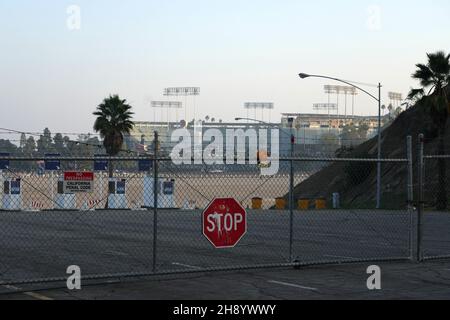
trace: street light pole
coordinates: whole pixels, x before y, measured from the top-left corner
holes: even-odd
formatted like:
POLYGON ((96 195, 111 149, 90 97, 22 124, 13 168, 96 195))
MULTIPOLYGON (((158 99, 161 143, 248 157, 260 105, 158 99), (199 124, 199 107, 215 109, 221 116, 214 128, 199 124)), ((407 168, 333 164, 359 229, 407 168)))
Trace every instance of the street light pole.
POLYGON ((378 102, 378 141, 377 170, 376 208, 379 209, 381 208, 381 153, 382 155, 381 148, 381 140, 382 142, 381 135, 381 90, 382 86, 380 82, 378 85, 378 98, 369 92, 354 84, 348 81, 332 77, 319 75, 313 75, 304 73, 300 73, 299 76, 301 79, 312 78, 322 78, 340 82, 346 84, 355 88, 365 93, 372 98, 378 102))
POLYGON ((381 162, 380 160, 382 155, 381 152, 381 141, 382 143, 381 134, 381 90, 382 86, 380 82, 378 85, 378 160, 379 160, 377 164, 377 187, 376 204, 376 208, 379 209, 381 208, 381 162))

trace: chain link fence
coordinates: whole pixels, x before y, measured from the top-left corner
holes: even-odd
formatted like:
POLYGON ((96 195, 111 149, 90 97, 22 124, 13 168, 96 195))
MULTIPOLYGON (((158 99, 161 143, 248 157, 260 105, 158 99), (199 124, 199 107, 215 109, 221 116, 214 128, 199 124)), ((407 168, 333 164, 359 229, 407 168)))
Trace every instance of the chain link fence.
POLYGON ((48 158, 44 159, 2 158, 0 230, 0 284, 12 284, 57 281, 65 281, 67 267, 71 265, 81 266, 83 279, 88 279, 278 266, 291 266, 360 261, 410 259, 412 251, 413 216, 408 189, 410 159, 281 159, 277 175, 262 176, 258 165, 174 165, 170 159, 136 158, 48 158), (234 198, 246 209, 248 230, 236 247, 228 249, 215 249, 202 233, 202 212, 214 198, 234 198), (382 163, 382 208, 376 209, 376 175, 378 162, 382 163), (386 176, 400 177, 402 182, 397 183, 386 176), (78 173, 79 179, 73 176, 70 172, 78 173), (69 192, 75 186, 78 192, 69 192))
POLYGON ((420 247, 418 255, 422 260, 445 259, 450 258, 450 188, 449 184, 450 180, 450 156, 441 151, 441 155, 433 154, 425 154, 425 147, 428 143, 423 135, 419 139, 419 161, 418 166, 420 191, 419 192, 419 213, 420 225, 418 233, 420 237, 420 247))

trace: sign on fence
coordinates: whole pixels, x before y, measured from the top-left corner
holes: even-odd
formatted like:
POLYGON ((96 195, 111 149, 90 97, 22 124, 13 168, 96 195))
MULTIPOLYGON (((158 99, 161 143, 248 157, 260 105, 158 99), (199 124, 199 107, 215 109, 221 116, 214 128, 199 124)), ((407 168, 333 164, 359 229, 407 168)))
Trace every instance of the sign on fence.
POLYGON ((215 248, 231 248, 235 246, 245 234, 247 231, 247 217, 245 209, 241 206, 239 202, 232 198, 227 198, 223 199, 216 199, 207 207, 203 213, 203 235, 213 244, 215 248))
MULTIPOLYGON (((6 170, 8 169, 10 165, 8 160, 0 160, 0 170, 6 170)), ((7 157, 11 155, 8 153, 0 153, 0 157, 7 157)))
POLYGON ((13 180, 11 181, 11 185, 10 194, 13 195, 20 195, 21 193, 21 180, 19 179, 15 180, 13 180))
POLYGON ((70 194, 71 193, 92 193, 94 189, 94 172, 64 172, 64 182, 63 187, 64 193, 70 194))
POLYGON ((117 181, 117 187, 116 194, 121 195, 125 195, 126 191, 126 181, 124 180, 120 181, 117 181))
MULTIPOLYGON (((61 160, 56 159, 53 159, 49 160, 45 160, 45 170, 50 171, 56 171, 60 169, 61 168, 60 161, 61 160)), ((58 157, 61 155, 59 154, 45 154, 45 157, 58 157)))
POLYGON ((94 171, 107 171, 108 169, 108 160, 100 157, 107 157, 104 155, 95 155, 94 166, 94 171))
POLYGON ((172 181, 167 181, 163 182, 163 194, 166 195, 173 195, 174 191, 174 182, 172 181))

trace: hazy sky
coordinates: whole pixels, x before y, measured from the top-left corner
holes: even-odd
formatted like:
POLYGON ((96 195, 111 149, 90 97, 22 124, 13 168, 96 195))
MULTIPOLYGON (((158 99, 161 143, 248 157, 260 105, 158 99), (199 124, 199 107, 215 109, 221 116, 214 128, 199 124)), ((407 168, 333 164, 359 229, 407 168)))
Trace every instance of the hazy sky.
MULTIPOLYGON (((415 63, 426 61, 425 53, 441 49, 449 52, 450 4, 448 0, 421 1, 347 0, 340 1, 212 0, 161 0, 157 1, 89 0, 60 1, 48 0, 0 0, 0 90, 1 126, 27 131, 41 131, 44 127, 63 132, 91 132, 94 118, 91 114, 104 97, 111 93, 118 93, 132 104, 136 113, 135 120, 153 120, 154 114, 150 107, 150 100, 163 100, 163 88, 174 86, 201 86, 201 96, 197 98, 197 117, 208 115, 226 120, 246 115, 242 104, 247 101, 274 101, 276 109, 271 114, 273 122, 278 120, 281 112, 312 112, 312 104, 328 101, 322 86, 330 82, 315 79, 301 80, 296 76, 300 72, 325 74, 362 82, 383 83, 385 100, 388 91, 407 92, 414 83, 410 78, 415 63), (80 29, 76 29, 75 11, 66 11, 71 4, 79 7, 81 15, 80 29)), ((357 114, 377 114, 376 102, 359 95, 357 102, 357 114)), ((192 112, 193 103, 191 98, 188 106, 192 112)))

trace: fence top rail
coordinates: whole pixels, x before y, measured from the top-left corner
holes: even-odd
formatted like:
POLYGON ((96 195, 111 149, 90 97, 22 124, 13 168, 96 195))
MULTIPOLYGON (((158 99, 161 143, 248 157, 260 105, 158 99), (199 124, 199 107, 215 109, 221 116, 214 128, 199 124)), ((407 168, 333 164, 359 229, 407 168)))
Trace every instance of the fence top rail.
POLYGON ((427 159, 450 159, 450 155, 425 155, 424 158, 427 159))
MULTIPOLYGON (((168 161, 172 161, 172 158, 168 157, 155 157, 151 155, 135 157, 111 157, 107 156, 101 157, 13 157, 15 156, 0 157, 0 161, 44 161, 49 160, 72 161, 93 161, 97 160, 120 161, 132 161, 147 160, 168 161)), ((361 158, 349 158, 315 157, 280 157, 278 161, 311 162, 368 162, 379 163, 377 162, 386 163, 402 163, 410 161, 406 158, 404 159, 399 158, 393 159, 361 158)), ((195 158, 188 158, 184 159, 182 158, 177 160, 191 161, 194 162, 195 158)), ((251 160, 250 158, 242 159, 235 158, 234 161, 243 160, 247 162, 251 160)), ((439 156, 439 158, 450 158, 450 155, 446 156, 439 156)), ((428 156, 425 158, 437 158, 437 156, 428 156)), ((226 163, 227 158, 221 159, 226 163)))

